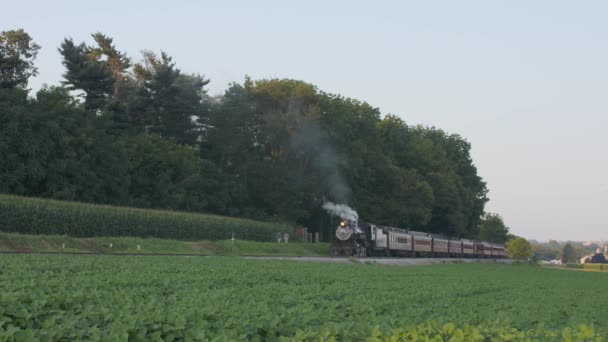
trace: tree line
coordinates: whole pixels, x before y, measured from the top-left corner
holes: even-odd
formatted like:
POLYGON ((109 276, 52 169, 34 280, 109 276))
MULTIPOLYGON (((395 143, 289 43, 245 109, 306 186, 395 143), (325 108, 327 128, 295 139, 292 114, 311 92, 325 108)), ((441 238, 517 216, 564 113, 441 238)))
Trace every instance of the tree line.
POLYGON ((598 248, 603 253, 605 245, 596 243, 586 243, 574 241, 569 241, 565 242, 553 240, 550 240, 546 242, 532 241, 531 245, 534 255, 534 257, 540 260, 561 260, 564 262, 578 262, 582 257, 594 254, 598 248))
POLYGON ((35 57, 40 48, 24 30, 11 30, 0 34, 0 192, 76 201, 212 213, 296 224, 327 233, 333 221, 321 207, 325 201, 345 203, 356 209, 364 221, 468 238, 487 236, 499 243, 506 240, 508 230, 500 217, 483 216, 488 191, 470 156, 471 144, 457 134, 449 134, 438 128, 409 125, 396 115, 384 114, 368 103, 322 91, 303 81, 288 79, 246 79, 241 83, 234 83, 220 96, 210 96, 206 90, 209 80, 202 75, 183 72, 166 52, 146 51, 136 60, 120 51, 110 37, 95 32, 92 44, 65 39, 58 46, 65 72, 60 86, 45 86, 34 94, 27 89, 28 79, 36 74, 35 57))

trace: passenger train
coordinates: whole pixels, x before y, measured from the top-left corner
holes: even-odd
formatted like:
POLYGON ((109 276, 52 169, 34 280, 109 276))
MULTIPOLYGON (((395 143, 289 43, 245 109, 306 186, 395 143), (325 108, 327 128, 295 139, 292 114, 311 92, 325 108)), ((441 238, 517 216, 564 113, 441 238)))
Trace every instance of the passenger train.
POLYGON ((335 256, 356 256, 360 257, 371 256, 418 257, 462 257, 485 258, 502 258, 506 256, 505 245, 473 240, 453 238, 435 234, 413 231, 399 228, 389 227, 354 221, 342 220, 336 230, 331 246, 331 254, 335 256))

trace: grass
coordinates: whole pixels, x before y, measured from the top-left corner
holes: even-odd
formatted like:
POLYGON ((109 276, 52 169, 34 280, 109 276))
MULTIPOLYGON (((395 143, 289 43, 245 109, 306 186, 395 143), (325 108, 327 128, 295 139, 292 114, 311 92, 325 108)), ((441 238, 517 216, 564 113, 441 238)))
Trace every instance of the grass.
POLYGON ((589 272, 608 272, 608 264, 595 264, 588 263, 584 264, 576 264, 554 265, 546 265, 542 267, 548 268, 566 270, 582 271, 589 272))
POLYGON ((388 341, 393 340, 510 341, 602 341, 608 328, 608 294, 601 285, 608 281, 605 274, 562 272, 528 265, 464 264, 424 266, 409 268, 354 264, 324 264, 287 261, 250 260, 227 257, 192 258, 156 257, 141 258, 129 256, 0 255, 0 340, 130 340, 306 341, 355 340, 388 341))
POLYGON ((57 252, 80 253, 124 253, 157 254, 240 255, 273 256, 329 256, 329 247, 327 243, 305 243, 295 242, 287 244, 281 244, 274 242, 263 242, 234 240, 206 241, 183 241, 153 238, 118 237, 75 238, 56 235, 32 235, 0 232, 0 251, 13 252, 57 252))

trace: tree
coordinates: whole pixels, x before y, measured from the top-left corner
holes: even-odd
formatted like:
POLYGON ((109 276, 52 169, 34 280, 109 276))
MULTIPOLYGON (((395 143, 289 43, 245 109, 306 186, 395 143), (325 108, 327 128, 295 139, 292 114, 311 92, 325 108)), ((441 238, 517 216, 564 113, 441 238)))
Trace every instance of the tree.
POLYGON ((126 194, 126 176, 125 161, 120 152, 112 149, 112 139, 96 127, 97 118, 90 115, 81 106, 63 87, 45 87, 38 91, 35 98, 27 98, 23 89, 14 88, 11 97, 0 96, 0 192, 14 193, 24 195, 50 197, 60 199, 105 203, 121 203, 126 194))
POLYGON ((529 243, 526 239, 519 237, 509 240, 506 244, 507 252, 509 257, 514 259, 525 260, 532 256, 532 249, 529 243))
POLYGON ((23 29, 16 30, 2 31, 0 34, 0 88, 12 88, 18 86, 25 88, 30 77, 37 75, 37 69, 34 65, 34 61, 40 48, 23 29))
POLYGON ((147 132, 160 134, 164 138, 170 139, 179 144, 194 145, 200 133, 194 123, 204 121, 200 118, 206 114, 204 101, 206 94, 204 87, 210 82, 202 76, 197 74, 188 75, 181 72, 175 65, 171 57, 164 52, 159 56, 147 50, 144 54, 144 62, 135 64, 134 69, 137 88, 131 110, 135 121, 147 132))
POLYGON ((128 160, 126 164, 130 181, 128 186, 129 198, 129 205, 140 207, 147 207, 196 211, 208 211, 221 212, 225 205, 226 197, 221 182, 221 174, 210 161, 198 158, 194 150, 188 146, 180 146, 169 140, 163 139, 155 135, 142 134, 132 137, 123 137, 115 143, 116 147, 125 153, 128 160))
POLYGON ((509 232, 509 228, 505 225, 503 219, 499 214, 491 213, 487 213, 481 220, 479 225, 479 229, 478 238, 481 240, 490 242, 495 243, 505 243, 509 232))
POLYGON ((436 202, 433 211, 433 217, 428 226, 432 230, 444 230, 446 225, 452 229, 455 235, 471 238, 477 236, 478 223, 483 213, 483 209, 487 200, 487 190, 485 182, 478 175, 470 154, 471 144, 457 134, 448 134, 440 129, 417 126, 412 130, 413 142, 416 142, 414 155, 420 166, 413 165, 429 178, 437 173, 441 176, 439 182, 436 176, 434 176, 436 183, 432 183, 436 202))
POLYGON ((561 256, 562 263, 566 263, 575 262, 577 261, 577 254, 573 245, 569 242, 564 245, 562 249, 561 256))
POLYGON ((547 242, 535 242, 531 244, 535 255, 537 259, 542 260, 554 260, 559 259, 561 252, 562 246, 558 241, 554 240, 550 240, 547 242))
POLYGON ((92 110, 96 110, 104 106, 110 96, 113 92, 115 80, 114 80, 111 69, 107 62, 100 57, 102 57, 98 50, 88 46, 83 43, 76 45, 71 38, 64 40, 59 49, 59 51, 63 57, 63 63, 66 68, 66 72, 62 76, 66 79, 62 82, 68 90, 82 90, 85 94, 85 108, 92 110))
POLYGON ((59 50, 63 57, 63 63, 66 68, 63 84, 70 90, 79 90, 85 92, 85 107, 106 119, 106 128, 112 135, 129 134, 135 133, 131 116, 127 108, 133 95, 134 81, 129 72, 131 61, 125 54, 117 50, 113 43, 113 39, 98 32, 91 34, 97 45, 89 46, 82 43, 77 45, 70 39, 65 39, 59 50))
POLYGON ((114 80, 112 97, 116 99, 120 98, 124 92, 125 83, 129 81, 126 72, 131 66, 131 61, 125 54, 118 51, 113 44, 113 39, 104 35, 98 31, 92 35, 98 46, 97 48, 91 48, 90 51, 92 56, 99 58, 105 55, 107 65, 111 73, 113 80, 114 80))
POLYGON ((92 45, 65 39, 59 48, 65 67, 63 87, 44 88, 32 99, 25 88, 28 77, 37 73, 32 61, 38 48, 23 31, 14 31, 20 34, 11 36, 4 32, 1 39, 0 139, 0 192, 94 202, 200 211, 293 222, 327 234, 333 225, 332 218, 320 208, 325 200, 352 205, 365 221, 458 237, 477 238, 497 242, 505 241, 508 231, 499 215, 482 217, 487 199, 487 187, 478 175, 470 154, 470 144, 463 138, 432 127, 412 126, 394 115, 382 116, 380 110, 362 101, 320 91, 313 84, 291 79, 247 80, 242 84, 231 85, 224 95, 210 98, 205 88, 209 81, 200 75, 183 73, 166 53, 144 52, 143 61, 133 65, 127 55, 116 48, 112 38, 95 32, 92 45), (75 96, 85 96, 83 105, 75 96))
POLYGON ((27 189, 25 184, 25 179, 36 174, 40 174, 44 172, 45 163, 36 163, 36 159, 32 155, 37 149, 27 145, 36 143, 28 132, 35 126, 36 120, 32 118, 30 121, 31 111, 31 106, 27 91, 19 87, 7 89, 0 88, 0 193, 27 194, 27 189), (41 170, 31 166, 38 166, 41 170))

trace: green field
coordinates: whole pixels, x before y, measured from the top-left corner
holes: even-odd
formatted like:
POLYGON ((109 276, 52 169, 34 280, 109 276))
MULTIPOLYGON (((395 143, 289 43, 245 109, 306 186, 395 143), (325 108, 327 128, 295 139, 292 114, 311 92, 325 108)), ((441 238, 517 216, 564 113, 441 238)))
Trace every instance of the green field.
POLYGON ((0 255, 0 341, 42 340, 47 341, 65 340, 140 341, 169 340, 210 341, 255 340, 305 340, 309 341, 352 340, 390 341, 405 340, 467 341, 538 340, 601 340, 608 328, 608 294, 605 290, 606 274, 546 269, 532 266, 488 264, 465 264, 405 267, 391 267, 362 264, 329 264, 286 261, 250 260, 229 257, 77 256, 0 255))

